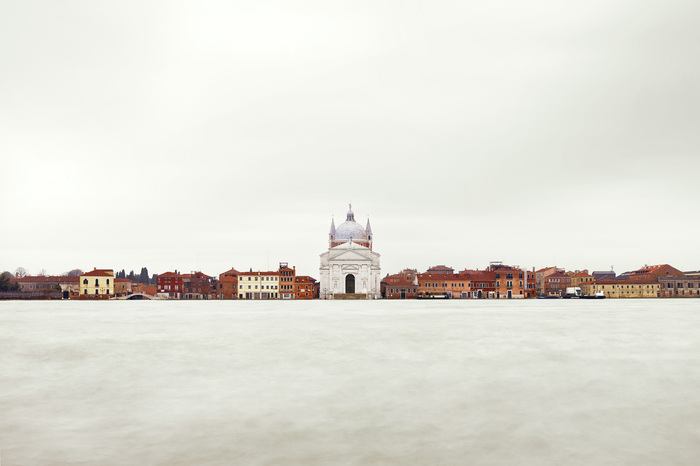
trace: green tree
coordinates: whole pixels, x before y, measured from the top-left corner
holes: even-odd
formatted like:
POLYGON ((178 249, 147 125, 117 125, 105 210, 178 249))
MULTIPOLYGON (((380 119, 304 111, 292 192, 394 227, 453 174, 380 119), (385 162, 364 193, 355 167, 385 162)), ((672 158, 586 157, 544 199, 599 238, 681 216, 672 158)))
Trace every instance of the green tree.
POLYGON ((149 277, 148 271, 146 267, 143 267, 141 270, 138 281, 144 285, 148 285, 150 281, 150 275, 149 277))
POLYGON ((0 291, 19 291, 20 287, 19 284, 10 282, 10 278, 12 278, 12 274, 8 273, 9 272, 5 272, 0 275, 0 291))

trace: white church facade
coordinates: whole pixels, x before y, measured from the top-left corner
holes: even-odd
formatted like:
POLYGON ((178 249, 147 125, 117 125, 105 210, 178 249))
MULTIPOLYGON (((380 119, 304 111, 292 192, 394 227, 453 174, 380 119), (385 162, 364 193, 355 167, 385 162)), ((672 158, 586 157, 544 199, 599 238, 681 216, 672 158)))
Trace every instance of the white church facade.
POLYGON ((372 250, 373 237, 369 219, 365 228, 355 221, 351 205, 345 221, 336 228, 333 219, 329 234, 329 250, 320 255, 320 299, 360 298, 373 299, 380 299, 380 286, 381 278, 380 255, 372 250))

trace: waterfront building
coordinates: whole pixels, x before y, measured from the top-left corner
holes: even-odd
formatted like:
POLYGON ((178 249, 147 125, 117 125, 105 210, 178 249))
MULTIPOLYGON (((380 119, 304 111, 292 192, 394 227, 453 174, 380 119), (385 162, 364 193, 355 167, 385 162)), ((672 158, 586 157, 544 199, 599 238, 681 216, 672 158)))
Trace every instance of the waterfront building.
POLYGON ((467 298, 471 289, 470 275, 461 273, 457 274, 453 273, 447 273, 446 271, 433 268, 429 268, 427 272, 421 274, 417 274, 417 281, 418 285, 417 292, 417 297, 424 298, 436 297, 457 298, 467 298))
POLYGON ((294 276, 294 290, 295 294, 293 299, 302 300, 308 300, 316 298, 314 292, 316 281, 315 279, 309 276, 294 276))
POLYGON ((571 272, 569 274, 571 278, 570 283, 570 287, 580 287, 583 283, 587 283, 595 281, 594 277, 589 274, 587 270, 571 272))
POLYGON ((683 285, 683 272, 667 264, 645 266, 637 270, 626 272, 613 279, 599 280, 592 283, 585 283, 581 285, 582 293, 586 295, 591 295, 597 292, 603 292, 607 298, 653 298, 662 296, 662 281, 667 287, 669 282, 673 284, 671 290, 679 289, 677 285, 683 285))
POLYGON ((495 286, 496 298, 522 298, 531 297, 532 288, 528 289, 527 282, 528 278, 528 274, 525 270, 515 267, 505 265, 500 262, 492 262, 489 266, 487 270, 495 273, 495 278, 496 282, 495 286))
POLYGON ((114 278, 115 285, 114 290, 115 296, 120 297, 126 296, 132 294, 134 286, 137 283, 132 280, 125 278, 114 278))
POLYGON ((417 269, 405 269, 398 274, 388 275, 381 281, 381 297, 387 299, 412 299, 417 297, 418 293, 418 288, 417 269))
POLYGON ((179 273, 173 272, 166 272, 157 275, 157 282, 156 286, 157 290, 157 296, 172 299, 181 299, 183 291, 183 277, 179 273))
POLYGON ((380 297, 381 285, 380 255, 373 250, 373 235, 369 220, 364 228, 355 221, 354 214, 350 205, 350 209, 347 213, 346 221, 336 228, 333 219, 330 227, 328 251, 320 255, 320 287, 321 298, 326 299, 361 298, 375 299, 380 297))
POLYGON ((217 285, 217 299, 238 299, 238 278, 239 272, 234 268, 232 268, 227 271, 220 274, 217 285))
POLYGON ((215 299, 216 295, 216 279, 213 277, 203 273, 200 270, 189 274, 182 274, 182 298, 185 299, 197 300, 202 299, 215 299))
POLYGON ((295 299, 295 280, 296 272, 295 267, 291 268, 289 267, 287 262, 282 262, 279 266, 279 294, 281 299, 295 299))
POLYGON ((479 299, 496 298, 496 274, 494 271, 486 270, 463 270, 458 274, 467 280, 467 295, 462 294, 462 297, 466 297, 474 299, 479 299))
POLYGON ((252 270, 248 272, 240 272, 238 278, 238 299, 256 300, 279 299, 279 294, 280 276, 279 271, 259 271, 253 272, 252 270))
POLYGON ((109 297, 114 295, 114 273, 112 269, 95 269, 94 270, 83 274, 80 277, 80 284, 79 293, 81 297, 109 297))
POLYGON ((224 275, 218 280, 217 285, 217 299, 236 299, 238 295, 238 277, 236 276, 224 275))
POLYGON ((655 298, 660 296, 660 285, 657 279, 650 277, 635 277, 637 278, 617 279, 610 279, 593 282, 581 283, 582 295, 591 296, 599 292, 602 292, 606 298, 655 298))
POLYGON ((664 276, 659 278, 660 289, 662 297, 675 298, 680 298, 689 297, 700 298, 700 271, 695 271, 691 272, 684 272, 682 276, 664 276))
POLYGON ((10 281, 20 286, 20 291, 27 292, 33 292, 60 291, 63 293, 63 297, 66 298, 71 294, 78 295, 80 286, 80 276, 26 276, 19 278, 11 278, 10 281))
POLYGON ((556 271, 556 272, 549 274, 542 279, 542 292, 541 296, 564 296, 567 288, 571 286, 571 277, 562 271, 556 271))
POLYGON ((546 296, 545 287, 545 278, 552 274, 559 273, 564 273, 564 269, 555 266, 553 267, 548 267, 540 269, 535 272, 536 287, 536 294, 539 296, 546 296))

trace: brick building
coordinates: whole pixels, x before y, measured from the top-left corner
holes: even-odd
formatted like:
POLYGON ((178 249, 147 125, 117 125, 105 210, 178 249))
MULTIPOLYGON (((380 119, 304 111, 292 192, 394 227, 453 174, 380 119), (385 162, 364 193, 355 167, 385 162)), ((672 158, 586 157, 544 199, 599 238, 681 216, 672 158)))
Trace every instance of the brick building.
POLYGON ((183 288, 182 298, 195 300, 204 299, 215 299, 216 297, 217 284, 215 278, 199 271, 188 274, 182 274, 182 290, 183 288))
POLYGON ((537 296, 546 296, 545 285, 545 278, 553 274, 558 273, 564 273, 564 269, 556 267, 547 267, 536 271, 535 273, 536 287, 536 292, 537 296))
POLYGON ((171 272, 166 272, 159 275, 158 273, 156 287, 158 296, 173 299, 182 299, 183 287, 183 277, 179 273, 171 272))
POLYGON ((295 285, 295 280, 296 272, 295 267, 290 268, 286 262, 282 262, 279 266, 279 295, 281 299, 295 299, 296 294, 295 285))
POLYGON ((556 272, 549 274, 543 278, 542 283, 543 287, 541 296, 563 296, 566 292, 566 288, 571 286, 571 277, 564 272, 556 271, 556 272))
POLYGON ((382 280, 381 285, 381 293, 383 298, 388 299, 412 299, 417 297, 418 293, 417 271, 414 269, 405 269, 397 274, 389 275, 382 280))
POLYGON ((238 287, 238 277, 236 276, 225 275, 220 278, 217 283, 217 299, 237 299, 238 295, 237 293, 238 287))
POLYGON ((315 291, 315 284, 317 283, 315 279, 309 276, 296 276, 294 282, 294 299, 300 300, 308 300, 316 298, 314 291, 315 291))
POLYGON ((125 278, 115 278, 115 283, 114 292, 117 297, 127 296, 133 293, 133 288, 136 283, 132 280, 125 278))

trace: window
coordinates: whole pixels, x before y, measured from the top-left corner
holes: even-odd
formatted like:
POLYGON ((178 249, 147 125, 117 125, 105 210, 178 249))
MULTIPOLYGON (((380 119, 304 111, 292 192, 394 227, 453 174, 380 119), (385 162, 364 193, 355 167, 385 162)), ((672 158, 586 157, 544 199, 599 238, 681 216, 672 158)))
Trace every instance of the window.
POLYGON ((95 286, 98 286, 99 284, 99 279, 95 279, 95 286))
POLYGON ((106 284, 109 285, 109 279, 106 279, 106 284))
POLYGON ((84 279, 83 282, 84 285, 88 285, 88 279, 84 279))

